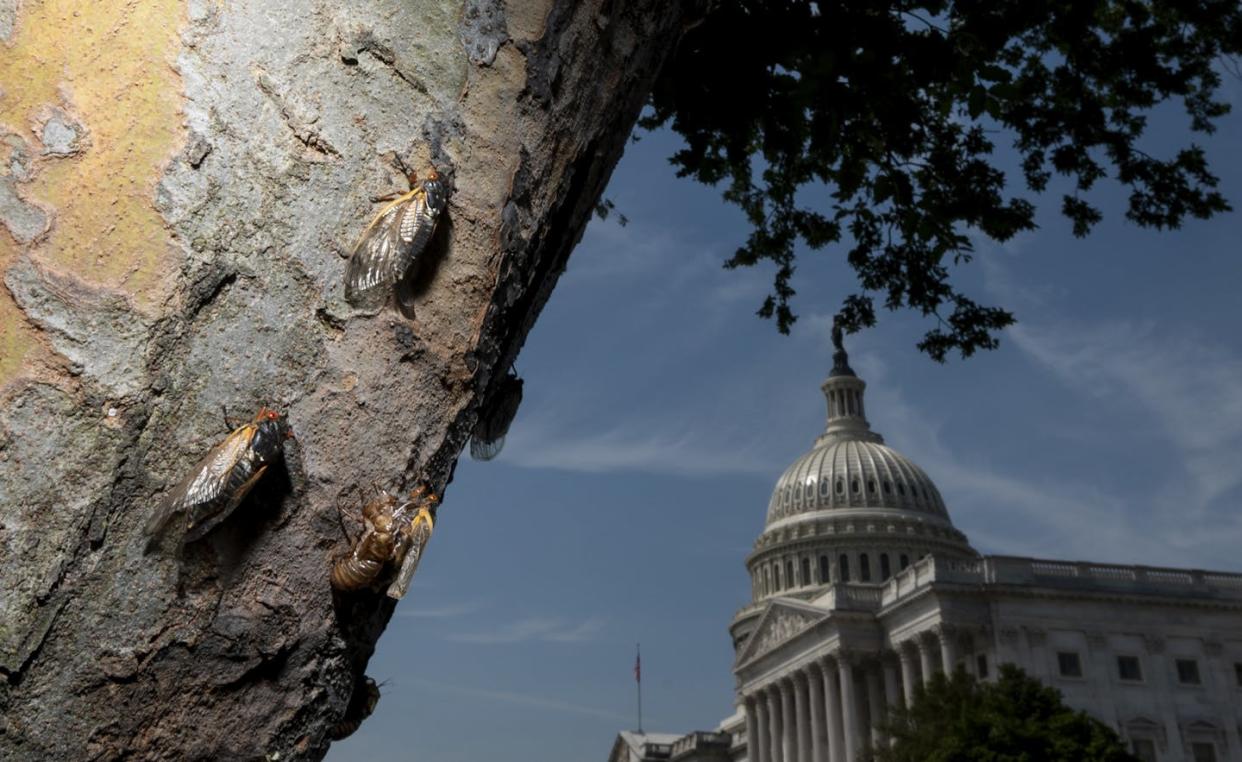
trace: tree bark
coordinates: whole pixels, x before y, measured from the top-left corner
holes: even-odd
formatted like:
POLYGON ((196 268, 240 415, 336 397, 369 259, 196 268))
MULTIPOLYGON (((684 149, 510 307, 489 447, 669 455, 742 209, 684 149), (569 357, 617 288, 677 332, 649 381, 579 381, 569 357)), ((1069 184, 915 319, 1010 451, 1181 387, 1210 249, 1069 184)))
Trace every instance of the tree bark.
MULTIPOLYGON (((7 759, 316 759, 323 755, 395 604, 380 592, 335 597, 327 582, 331 563, 347 549, 337 509, 355 510, 355 486, 407 489, 420 478, 443 490, 488 389, 512 362, 563 268, 620 154, 658 68, 690 17, 689 7, 657 0, 492 0, 338 3, 323 0, 97 3, 0 1, 0 273, 0 676, 0 757, 7 759), (182 552, 143 553, 142 526, 168 489, 226 432, 220 409, 248 419, 262 403, 285 411, 297 439, 226 523, 182 552), (342 299, 343 258, 377 207, 371 197, 405 188, 397 157, 419 171, 435 165, 453 188, 424 271, 400 305, 372 315, 356 313, 342 299)), ((453 532, 452 490, 439 511, 438 533, 453 532)))

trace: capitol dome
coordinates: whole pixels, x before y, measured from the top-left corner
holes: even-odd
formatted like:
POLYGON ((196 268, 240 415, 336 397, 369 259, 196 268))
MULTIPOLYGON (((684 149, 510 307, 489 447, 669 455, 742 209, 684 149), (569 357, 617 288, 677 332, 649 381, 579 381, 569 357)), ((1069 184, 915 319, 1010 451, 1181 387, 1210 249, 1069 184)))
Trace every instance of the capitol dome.
POLYGON ((752 602, 738 614, 734 626, 735 637, 744 639, 763 602, 776 596, 812 600, 834 585, 881 585, 919 559, 931 553, 943 558, 974 559, 978 554, 951 522, 943 497, 927 473, 909 459, 885 444, 883 438, 869 427, 864 408, 865 382, 852 371, 838 331, 834 331, 834 367, 822 387, 828 406, 827 424, 810 451, 796 459, 778 479, 767 508, 765 526, 746 562, 752 578, 752 602))
POLYGON ((878 509, 917 512, 948 521, 947 511, 938 490, 924 471, 903 455, 877 441, 835 438, 819 445, 796 460, 779 479, 768 507, 766 526, 771 527, 781 521, 820 511, 859 509, 872 512, 878 509))

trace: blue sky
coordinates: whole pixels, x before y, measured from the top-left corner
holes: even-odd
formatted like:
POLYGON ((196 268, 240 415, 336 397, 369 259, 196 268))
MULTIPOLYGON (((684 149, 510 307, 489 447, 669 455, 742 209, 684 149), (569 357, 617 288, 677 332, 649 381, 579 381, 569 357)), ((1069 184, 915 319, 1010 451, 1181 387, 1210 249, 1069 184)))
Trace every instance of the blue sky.
MULTIPOLYGON (((830 315, 855 282, 836 254, 806 255, 796 275, 798 322, 788 338, 753 315, 771 281, 768 269, 725 271, 720 265, 747 233, 744 222, 712 189, 675 178, 665 159, 679 143, 663 132, 630 145, 607 191, 631 224, 593 221, 518 361, 526 397, 502 455, 488 464, 463 458, 445 500, 435 538, 367 672, 387 684, 375 713, 355 736, 333 747, 329 760, 375 758, 432 761, 572 762, 605 758, 617 731, 635 726, 634 645, 642 641, 645 729, 670 733, 712 728, 733 710, 728 622, 750 593, 743 560, 761 529, 770 489, 786 465, 807 449, 824 424, 824 403, 818 386, 830 367, 830 315)), ((938 484, 955 523, 981 552, 1242 571, 1242 280, 1237 213, 1167 234, 1136 229, 1121 220, 1119 190, 1101 195, 1107 219, 1089 239, 1075 240, 1050 201, 1041 205, 1040 229, 1001 246, 980 242, 980 257, 957 275, 978 298, 1013 308, 1020 321, 996 351, 938 366, 913 348, 927 326, 916 316, 882 313, 879 327, 847 339, 853 366, 867 382, 868 418, 889 444, 918 462, 938 484)), ((1242 119, 1234 115, 1207 145, 1228 197, 1242 208, 1242 119)), ((1158 150, 1178 134, 1157 123, 1151 148, 1158 150)))

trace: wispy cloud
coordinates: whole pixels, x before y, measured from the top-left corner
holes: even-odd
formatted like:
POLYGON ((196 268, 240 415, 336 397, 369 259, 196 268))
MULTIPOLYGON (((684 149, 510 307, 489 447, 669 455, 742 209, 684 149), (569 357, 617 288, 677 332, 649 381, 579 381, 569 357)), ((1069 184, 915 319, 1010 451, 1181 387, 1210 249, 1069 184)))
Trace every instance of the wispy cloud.
POLYGON ((447 636, 449 640, 457 642, 494 645, 533 642, 578 643, 589 641, 603 629, 604 623, 602 619, 593 617, 576 623, 557 617, 527 617, 516 621, 501 625, 485 632, 460 633, 447 636))
POLYGON ((696 476, 743 473, 769 477, 784 465, 773 460, 769 452, 755 445, 754 437, 741 428, 725 432, 707 422, 697 427, 670 422, 667 417, 633 420, 602 431, 584 431, 580 428, 560 424, 550 418, 539 419, 537 412, 532 419, 526 419, 509 434, 505 455, 507 462, 517 466, 591 473, 620 472, 637 472, 696 476))
POLYGON ((726 270, 723 265, 739 243, 730 239, 694 240, 687 237, 686 232, 636 221, 624 226, 608 221, 595 221, 589 226, 562 279, 562 287, 574 288, 573 283, 606 280, 612 282, 629 279, 651 282, 653 273, 658 273, 658 289, 643 292, 650 298, 683 302, 686 289, 691 288, 708 298, 699 302, 699 308, 707 305, 736 310, 736 302, 759 301, 770 286, 769 275, 757 269, 726 270))
POLYGON ((421 618, 442 619, 459 617, 479 611, 483 607, 481 602, 462 602, 454 604, 449 604, 437 607, 420 607, 413 606, 398 609, 394 616, 406 618, 421 618))
MULTIPOLYGON (((1187 514, 1206 510, 1202 500, 1226 482, 1238 483, 1228 467, 1200 482, 1199 503, 1189 506, 1184 495, 1174 500, 1170 496, 1186 489, 1175 468, 1161 494, 1113 494, 1094 484, 1079 480, 999 472, 971 459, 973 454, 949 447, 943 440, 941 422, 929 418, 925 409, 915 410, 886 378, 886 367, 875 355, 861 354, 853 364, 868 380, 872 411, 883 411, 882 430, 890 442, 924 468, 943 493, 955 523, 986 552, 1076 559, 1189 566, 1236 565, 1236 546, 1242 542, 1242 516, 1224 510, 1187 522, 1187 514)), ((1048 361, 1073 374, 1075 390, 1093 394, 1126 393, 1130 387, 1084 391, 1091 386, 1082 373, 1099 382, 1122 384, 1120 376, 1140 370, 1125 363, 1109 365, 1104 345, 1077 353, 1040 347, 1048 361)), ((1216 434, 1182 432, 1173 439, 1214 444, 1233 457, 1220 459, 1237 464, 1240 447, 1238 420, 1229 414, 1230 422, 1203 423, 1217 429, 1216 434)), ((1220 408, 1230 408, 1234 391, 1217 369, 1194 381, 1191 397, 1215 399, 1220 408)), ((1204 412, 1184 409, 1152 413, 1156 417, 1187 415, 1192 421, 1204 412)), ((1155 394, 1154 399, 1176 398, 1188 391, 1168 389, 1169 395, 1155 394)), ((1042 339, 1032 339, 1029 327, 1023 341, 1033 350, 1042 339)), ((1164 389, 1164 382, 1148 380, 1139 383, 1164 389)), ((1202 475, 1211 469, 1187 468, 1191 475, 1202 475)), ((1185 451, 1188 465, 1195 463, 1195 452, 1185 451)), ((1169 422, 1170 429, 1180 429, 1186 422, 1169 422)), ((1149 362, 1143 370, 1154 372, 1149 362)))
POLYGON ((529 694, 481 688, 474 688, 435 681, 415 678, 409 681, 435 690, 477 698, 486 699, 526 707, 549 710, 569 714, 593 717, 614 722, 627 722, 630 718, 623 714, 529 694))
POLYGON ((1193 500, 1199 508, 1242 483, 1242 468, 1237 467, 1242 450, 1242 357, 1187 335, 1163 331, 1153 324, 1118 321, 1093 325, 1018 325, 1011 332, 1015 345, 1074 388, 1081 389, 1101 399, 1119 399, 1138 404, 1150 418, 1162 427, 1193 485, 1193 500))

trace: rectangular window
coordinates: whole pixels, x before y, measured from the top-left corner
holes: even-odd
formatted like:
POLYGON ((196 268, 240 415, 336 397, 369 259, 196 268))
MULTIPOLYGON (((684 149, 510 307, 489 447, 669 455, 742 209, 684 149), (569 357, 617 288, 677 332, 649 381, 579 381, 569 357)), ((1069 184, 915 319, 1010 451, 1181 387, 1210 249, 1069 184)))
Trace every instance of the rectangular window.
POLYGON ((801 581, 803 585, 808 585, 812 584, 811 577, 811 572, 810 559, 805 557, 802 560, 802 579, 801 581))
POLYGON ((1124 681, 1142 681, 1142 675, 1141 666, 1138 658, 1133 656, 1119 656, 1117 659, 1119 678, 1124 681))
POLYGON ((1131 743, 1133 754, 1142 762, 1158 762, 1154 741, 1147 739, 1134 739, 1131 743))
POLYGON ((1057 655, 1060 675, 1064 677, 1082 677, 1081 661, 1078 653, 1074 652, 1058 652, 1057 655))
POLYGON ((1186 685, 1198 685, 1201 683, 1198 665, 1196 660, 1192 659, 1177 659, 1176 666, 1179 682, 1186 685))
POLYGON ((977 675, 980 680, 986 679, 988 676, 988 665, 987 656, 984 654, 979 654, 976 659, 977 669, 977 675))
POLYGON ((1192 744, 1192 757, 1194 762, 1216 762, 1217 758, 1214 744, 1201 742, 1196 742, 1192 744))
POLYGON ((1235 673, 1235 678, 1237 687, 1242 688, 1242 663, 1234 663, 1235 673))

